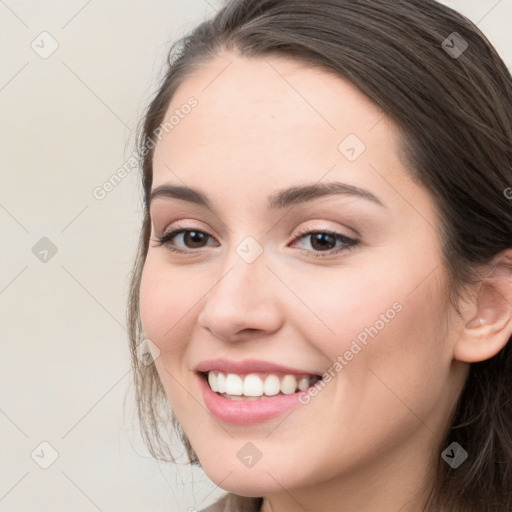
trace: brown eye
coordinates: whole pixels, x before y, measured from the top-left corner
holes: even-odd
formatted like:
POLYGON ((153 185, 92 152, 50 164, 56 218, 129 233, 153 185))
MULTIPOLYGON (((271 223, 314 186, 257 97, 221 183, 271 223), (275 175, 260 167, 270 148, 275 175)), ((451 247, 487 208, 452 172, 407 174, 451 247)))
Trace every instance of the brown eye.
POLYGON ((333 248, 336 244, 336 238, 332 235, 325 233, 316 233, 309 235, 311 238, 311 246, 316 250, 329 250, 333 248))
POLYGON ((202 245, 209 236, 204 233, 199 231, 182 231, 177 234, 184 234, 182 239, 185 246, 192 249, 202 247, 202 245))
POLYGON ((302 247, 302 253, 318 257, 330 256, 344 251, 348 251, 356 247, 359 243, 358 241, 350 238, 340 233, 327 230, 317 231, 313 231, 304 231, 298 234, 293 243, 301 242, 304 240, 310 239, 308 244, 312 249, 304 249, 304 244, 302 247), (337 243, 341 244, 336 248, 337 243))
POLYGON ((201 230, 187 229, 177 226, 177 228, 155 239, 159 246, 165 245, 169 249, 174 252, 181 253, 194 252, 195 249, 200 249, 206 246, 209 239, 213 239, 214 238, 201 230))

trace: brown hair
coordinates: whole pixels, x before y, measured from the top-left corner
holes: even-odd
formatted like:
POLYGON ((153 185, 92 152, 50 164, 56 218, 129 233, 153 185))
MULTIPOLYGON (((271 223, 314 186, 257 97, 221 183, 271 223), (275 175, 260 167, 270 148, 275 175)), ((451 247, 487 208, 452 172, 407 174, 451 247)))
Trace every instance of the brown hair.
MULTIPOLYGON (((401 129, 404 150, 412 176, 429 191, 439 212, 444 264, 447 271, 451 302, 458 313, 457 304, 465 285, 476 283, 482 278, 475 270, 490 263, 498 253, 512 247, 512 204, 504 192, 512 185, 512 79, 508 70, 491 44, 473 23, 451 9, 431 0, 230 0, 213 18, 200 24, 188 35, 172 45, 164 78, 141 123, 137 145, 142 159, 142 180, 144 195, 144 216, 138 252, 132 274, 128 319, 138 410, 144 438, 152 454, 159 459, 172 460, 167 437, 170 419, 183 441, 192 463, 199 462, 170 409, 154 365, 143 365, 136 356, 137 347, 143 338, 139 309, 139 287, 150 235, 149 197, 152 181, 152 157, 156 140, 155 131, 161 123, 177 87, 201 65, 225 49, 245 56, 282 55, 333 72, 349 80, 380 107, 401 129)), ((426 511, 431 512, 512 512, 512 345, 510 341, 495 357, 472 365, 448 432, 439 447, 439 453, 454 440, 469 453, 469 459, 454 471, 439 457, 436 480, 426 511)))

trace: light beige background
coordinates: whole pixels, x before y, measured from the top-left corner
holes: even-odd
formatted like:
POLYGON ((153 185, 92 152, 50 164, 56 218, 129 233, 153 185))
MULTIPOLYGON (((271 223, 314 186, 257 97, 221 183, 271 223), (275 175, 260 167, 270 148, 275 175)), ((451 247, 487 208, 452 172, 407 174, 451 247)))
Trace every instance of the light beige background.
MULTIPOLYGON (((174 511, 186 511, 203 508, 223 493, 197 469, 164 465, 152 460, 140 439, 134 415, 125 324, 125 306, 129 274, 139 227, 141 205, 138 175, 134 170, 101 201, 92 194, 129 158, 133 150, 134 129, 161 73, 169 43, 220 7, 220 0, 113 1, 101 0, 46 1, 0 0, 1 65, 0 70, 0 142, 1 146, 0 221, 2 236, 2 263, 0 269, 0 418, 1 446, 0 511, 174 511), (42 263, 31 250, 44 236, 51 240, 58 252, 42 263), (59 455, 47 470, 40 467, 51 462, 54 449, 59 455), (59 44, 54 53, 47 57, 52 45, 59 44)), ((497 47, 510 68, 512 61, 512 0, 455 0, 444 2, 472 18, 497 47)))

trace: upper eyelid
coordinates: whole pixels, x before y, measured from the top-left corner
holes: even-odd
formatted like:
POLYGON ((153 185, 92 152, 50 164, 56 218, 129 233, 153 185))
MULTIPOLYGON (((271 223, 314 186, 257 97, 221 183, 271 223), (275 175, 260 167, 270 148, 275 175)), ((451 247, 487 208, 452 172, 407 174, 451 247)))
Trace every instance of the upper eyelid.
MULTIPOLYGON (((165 228, 163 231, 161 236, 165 236, 171 233, 178 234, 184 231, 196 231, 201 232, 207 235, 212 238, 217 238, 207 230, 197 226, 185 226, 178 224, 170 228, 165 228)), ((340 228, 320 227, 319 228, 313 227, 309 227, 305 228, 300 228, 295 235, 296 236, 313 233, 322 232, 335 232, 342 235, 346 236, 348 238, 356 238, 353 236, 351 236, 343 232, 340 228)))
POLYGON ((208 230, 194 226, 190 227, 186 226, 177 225, 169 229, 164 229, 161 238, 173 233, 175 237, 183 232, 188 232, 193 231, 200 232, 206 235, 211 238, 215 239, 217 238, 208 231, 208 230))
MULTIPOLYGON (((350 237, 338 231, 333 231, 329 229, 309 229, 305 228, 295 235, 291 243, 295 243, 305 237, 310 236, 314 233, 329 233, 330 236, 334 236, 337 242, 343 242, 342 247, 334 248, 324 251, 318 252, 314 250, 302 249, 296 249, 305 254, 311 254, 312 258, 319 261, 340 255, 350 253, 355 249, 359 248, 360 244, 359 236, 355 238, 350 237), (344 237, 347 240, 339 240, 344 237)), ((194 227, 190 228, 176 226, 166 234, 164 233, 161 237, 157 237, 158 245, 163 246, 169 243, 175 237, 187 231, 194 231, 194 227), (169 240, 164 239, 170 236, 169 240)), ((188 255, 191 257, 198 254, 203 247, 195 249, 173 247, 168 249, 177 254, 188 255)), ((200 231, 208 237, 213 239, 216 238, 203 230, 195 229, 195 231, 200 231)))
MULTIPOLYGON (((343 232, 343 230, 327 228, 322 228, 308 227, 299 229, 293 236, 292 242, 304 237, 309 236, 315 233, 330 233, 333 235, 341 236, 353 242, 359 242, 359 237, 350 236, 343 232)), ((215 236, 211 234, 206 230, 192 226, 192 227, 177 225, 168 230, 164 230, 162 235, 158 238, 163 238, 172 234, 172 238, 173 238, 185 232, 195 231, 200 232, 219 243, 215 236)), ((187 249, 191 251, 195 249, 187 249)))

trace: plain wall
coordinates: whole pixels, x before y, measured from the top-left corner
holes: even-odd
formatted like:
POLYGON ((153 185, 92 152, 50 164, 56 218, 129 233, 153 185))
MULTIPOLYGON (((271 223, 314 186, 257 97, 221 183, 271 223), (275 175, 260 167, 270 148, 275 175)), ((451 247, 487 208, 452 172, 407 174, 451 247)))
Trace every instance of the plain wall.
MULTIPOLYGON (((132 155, 135 128, 159 76, 169 43, 221 6, 218 0, 119 1, 107 0, 46 1, 6 0, 0 3, 1 64, 0 69, 0 141, 1 147, 0 220, 2 236, 2 262, 0 272, 0 427, 1 431, 0 484, 0 511, 177 511, 203 508, 223 493, 199 470, 156 463, 149 455, 140 438, 134 416, 125 314, 128 279, 140 226, 141 196, 137 171, 132 171, 101 200, 93 195, 132 155), (54 449, 59 455, 47 469, 40 467, 51 463, 54 449), (47 55, 57 42, 56 52, 47 55)), ((445 2, 474 20, 500 52, 510 68, 512 61, 512 0, 455 0, 445 2)))

